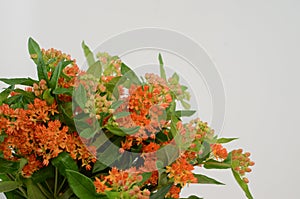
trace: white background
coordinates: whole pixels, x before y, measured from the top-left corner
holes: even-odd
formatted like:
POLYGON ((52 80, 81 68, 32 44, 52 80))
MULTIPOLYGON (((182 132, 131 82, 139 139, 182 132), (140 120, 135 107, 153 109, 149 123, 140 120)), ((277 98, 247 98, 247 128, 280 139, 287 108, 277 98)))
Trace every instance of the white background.
MULTIPOLYGON (((83 39, 93 48, 111 36, 127 30, 145 27, 159 27, 171 29, 182 33, 190 37, 203 46, 216 64, 224 83, 226 94, 226 119, 222 135, 228 137, 238 136, 239 140, 227 146, 231 149, 240 146, 251 152, 256 163, 253 174, 249 175, 251 189, 255 198, 264 199, 299 198, 300 193, 299 184, 299 133, 298 125, 300 121, 298 114, 300 110, 299 80, 300 24, 300 1, 294 0, 233 0, 207 1, 197 0, 193 1, 157 0, 146 1, 138 0, 116 1, 112 0, 100 1, 86 1, 79 3, 72 1, 0 1, 0 57, 1 77, 36 77, 35 68, 28 55, 27 48, 27 40, 30 35, 34 38, 45 48, 55 47, 69 53, 82 64, 83 60, 80 44, 83 39)), ((226 183, 224 187, 196 185, 184 190, 183 195, 198 194, 208 199, 224 198, 237 199, 246 198, 228 171, 216 171, 208 173, 226 183)))

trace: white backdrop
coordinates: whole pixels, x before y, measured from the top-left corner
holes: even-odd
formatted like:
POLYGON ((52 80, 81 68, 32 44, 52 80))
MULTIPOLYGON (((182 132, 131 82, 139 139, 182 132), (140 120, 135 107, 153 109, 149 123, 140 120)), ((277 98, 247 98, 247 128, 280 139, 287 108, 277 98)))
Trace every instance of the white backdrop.
MULTIPOLYGON (((0 58, 1 77, 36 77, 35 68, 28 55, 27 48, 27 40, 30 35, 34 38, 45 48, 54 47, 69 53, 81 63, 84 61, 80 45, 83 39, 93 48, 111 36, 127 30, 145 27, 158 27, 171 29, 182 33, 190 37, 203 46, 216 64, 224 83, 226 94, 226 117, 222 135, 228 137, 238 136, 239 140, 227 146, 231 149, 240 146, 252 152, 255 163, 254 172, 249 175, 251 189, 255 198, 264 199, 299 198, 300 192, 298 182, 300 177, 298 152, 299 134, 297 126, 300 122, 299 114, 300 108, 299 78, 300 66, 299 56, 300 48, 300 1, 294 0, 254 0, 250 1, 242 0, 211 1, 197 0, 184 1, 166 0, 154 0, 150 1, 136 0, 119 1, 111 0, 75 2, 70 0, 66 1, 53 0, 49 1, 17 1, 0 1, 0 22, 1 26, 0 39, 0 58)), ((222 198, 239 199, 245 197, 231 175, 230 171, 207 172, 228 185, 222 187, 201 185, 191 186, 183 191, 183 196, 197 193, 208 199, 222 198)))

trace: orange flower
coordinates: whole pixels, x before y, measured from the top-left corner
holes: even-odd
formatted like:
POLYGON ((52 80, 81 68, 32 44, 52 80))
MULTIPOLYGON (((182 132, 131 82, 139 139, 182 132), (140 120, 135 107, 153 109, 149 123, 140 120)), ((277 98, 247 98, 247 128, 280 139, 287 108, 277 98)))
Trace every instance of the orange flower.
POLYGON ((105 191, 109 191, 113 189, 111 188, 109 188, 106 184, 106 180, 100 181, 100 179, 96 177, 94 183, 94 184, 96 188, 97 193, 104 193, 105 191))
POLYGON ((150 142, 148 145, 144 145, 143 148, 143 152, 146 153, 153 152, 157 151, 160 147, 160 145, 154 142, 150 142))
POLYGON ((185 157, 179 157, 171 166, 167 166, 166 169, 167 174, 168 172, 168 177, 174 179, 174 185, 178 185, 177 184, 181 185, 181 187, 183 187, 187 184, 185 183, 190 183, 197 182, 197 178, 193 175, 192 170, 194 170, 194 166, 187 162, 187 161, 185 157))
POLYGON ((178 187, 175 185, 173 185, 170 189, 168 193, 166 195, 167 198, 179 198, 180 191, 181 191, 180 187, 178 187))
POLYGON ((220 144, 212 144, 211 146, 213 155, 218 159, 221 159, 222 160, 227 158, 228 154, 227 150, 220 144))

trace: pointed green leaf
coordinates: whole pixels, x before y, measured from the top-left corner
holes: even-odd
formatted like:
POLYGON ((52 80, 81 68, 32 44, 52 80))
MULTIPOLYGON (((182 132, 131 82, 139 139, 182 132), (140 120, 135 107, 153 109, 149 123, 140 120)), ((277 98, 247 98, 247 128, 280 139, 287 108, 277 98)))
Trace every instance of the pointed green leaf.
POLYGON ((48 166, 41 169, 33 173, 31 177, 33 181, 33 183, 38 183, 43 182, 47 179, 50 178, 54 178, 55 168, 55 167, 50 164, 48 166))
POLYGON ((123 100, 120 100, 113 102, 110 108, 114 110, 115 110, 120 107, 120 105, 124 103, 124 101, 123 100))
POLYGON ((18 170, 20 167, 20 162, 9 161, 2 158, 0 158, 0 173, 13 173, 17 171, 18 171, 18 170))
POLYGON ((43 59, 41 50, 37 42, 35 41, 31 38, 29 38, 28 43, 28 50, 31 56, 31 57, 36 64, 37 66, 38 77, 40 81, 41 80, 44 79, 48 84, 48 75, 46 67, 43 59))
POLYGON ((179 198, 182 199, 204 199, 194 195, 192 195, 187 198, 179 198))
POLYGON ((87 128, 82 131, 80 131, 80 137, 87 139, 89 139, 93 137, 98 131, 96 129, 96 131, 90 128, 87 128))
POLYGON ((138 185, 142 185, 152 176, 152 172, 145 172, 141 174, 143 178, 141 182, 138 183, 138 185))
POLYGON ((179 77, 177 73, 174 73, 172 76, 172 83, 174 84, 178 84, 179 82, 179 77))
POLYGON ((247 183, 246 183, 243 181, 238 173, 232 169, 231 169, 234 176, 234 177, 242 189, 245 193, 248 199, 253 199, 253 197, 250 191, 249 190, 247 183))
POLYGON ((52 89, 55 89, 57 86, 58 80, 60 76, 63 69, 71 63, 73 62, 71 61, 61 61, 61 63, 60 61, 56 67, 55 67, 50 79, 49 83, 49 87, 52 89))
POLYGON ((21 182, 13 181, 0 181, 0 193, 3 192, 8 192, 16 189, 20 187, 22 184, 21 182))
POLYGON ((128 78, 129 80, 138 85, 142 84, 141 83, 140 79, 138 77, 133 70, 131 70, 128 66, 123 63, 121 65, 121 71, 122 75, 128 78))
POLYGON ((163 60, 161 55, 160 52, 158 56, 160 67, 160 73, 161 79, 162 77, 165 81, 166 79, 166 72, 165 72, 163 60))
POLYGON ((49 105, 53 104, 55 99, 54 98, 51 94, 51 89, 46 89, 48 90, 44 91, 42 99, 43 98, 48 104, 49 105))
POLYGON ((196 111, 192 110, 179 110, 175 112, 176 116, 179 117, 189 117, 196 113, 196 111))
POLYGON ((215 161, 217 160, 209 160, 204 163, 204 168, 209 169, 227 169, 231 168, 231 164, 230 163, 215 161))
POLYGON ((34 83, 38 83, 39 82, 30 78, 9 78, 11 79, 5 78, 0 78, 0 82, 1 81, 7 84, 12 85, 18 85, 33 86, 34 83))
POLYGON ((128 135, 131 135, 137 132, 140 128, 139 126, 130 128, 119 127, 115 127, 107 126, 106 128, 112 133, 118 136, 122 136, 121 137, 128 135))
POLYGON ((218 140, 217 138, 217 143, 224 144, 224 143, 228 143, 237 139, 239 138, 219 138, 218 140))
POLYGON ((55 158, 51 161, 52 165, 56 167, 63 176, 66 176, 66 170, 71 170, 78 171, 78 168, 76 162, 71 158, 70 154, 66 152, 62 152, 55 158))
POLYGON ((114 114, 114 117, 117 119, 128 116, 129 114, 130 116, 130 112, 125 111, 123 112, 119 112, 114 114))
POLYGON ((198 182, 196 183, 201 184, 214 184, 219 185, 223 185, 225 184, 216 180, 201 174, 195 174, 193 175, 197 178, 198 182))
POLYGON ((118 199, 123 198, 123 196, 122 198, 120 194, 122 193, 118 192, 111 191, 107 191, 105 192, 107 197, 109 198, 107 199, 118 199))
POLYGON ((81 83, 76 89, 74 93, 74 96, 75 100, 82 110, 83 109, 85 108, 85 105, 87 101, 87 94, 85 89, 83 85, 81 83))
POLYGON ((72 96, 73 92, 73 88, 57 88, 53 90, 53 94, 57 94, 55 95, 61 94, 65 94, 71 96, 72 96))
POLYGON ((89 69, 88 67, 87 73, 93 75, 96 79, 100 79, 102 74, 102 66, 100 62, 101 61, 96 61, 96 62, 89 66, 89 69))
POLYGON ((95 62, 94 55, 87 45, 86 45, 84 41, 82 41, 82 48, 84 52, 84 54, 87 60, 88 66, 90 66, 94 65, 95 62))
POLYGON ((7 88, 0 93, 0 105, 4 104, 3 103, 8 97, 12 90, 12 86, 11 86, 7 88))
POLYGON ((191 105, 190 107, 190 104, 183 100, 180 100, 181 103, 185 110, 186 109, 190 109, 191 105))
POLYGON ((34 198, 43 199, 47 199, 47 198, 41 191, 35 183, 33 183, 32 179, 25 179, 25 182, 27 190, 27 195, 29 199, 34 198))
POLYGON ((71 170, 66 170, 67 177, 70 187, 77 197, 81 198, 90 199, 95 199, 100 197, 97 197, 96 190, 92 180, 84 175, 78 172, 71 170))
POLYGON ((34 61, 36 63, 38 62, 38 58, 41 58, 42 56, 41 50, 37 42, 30 37, 28 40, 28 50, 31 56, 31 57, 34 61))

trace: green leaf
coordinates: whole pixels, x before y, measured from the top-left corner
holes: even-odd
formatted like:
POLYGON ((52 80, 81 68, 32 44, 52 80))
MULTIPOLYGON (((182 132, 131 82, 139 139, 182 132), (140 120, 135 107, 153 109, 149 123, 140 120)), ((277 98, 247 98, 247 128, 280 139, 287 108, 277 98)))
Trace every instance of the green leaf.
POLYGON ((217 138, 217 143, 223 144, 226 143, 230 142, 239 138, 219 138, 218 140, 217 138))
POLYGON ((107 168, 108 166, 107 165, 102 163, 101 161, 97 160, 93 167, 93 173, 96 173, 101 171, 107 168))
POLYGON ((50 163, 48 166, 41 169, 33 173, 31 177, 33 181, 33 183, 38 183, 43 182, 47 179, 50 178, 54 178, 54 172, 55 174, 54 165, 53 167, 50 163))
POLYGON ((166 76, 166 72, 165 72, 163 60, 161 55, 160 52, 158 56, 160 67, 160 73, 161 79, 162 77, 165 81, 167 79, 166 76))
POLYGON ((194 110, 179 110, 175 112, 176 116, 179 117, 189 117, 196 113, 196 111, 194 110))
POLYGON ((231 169, 234 176, 234 177, 242 189, 245 193, 248 199, 253 199, 253 197, 251 193, 247 184, 248 183, 246 183, 243 181, 238 173, 232 169, 231 169))
POLYGON ((17 171, 18 171, 18 170, 20 167, 20 162, 15 162, 6 160, 2 158, 0 158, 0 173, 13 173, 17 171))
POLYGON ((180 100, 181 103, 185 110, 186 109, 190 109, 191 108, 190 104, 183 100, 180 100))
POLYGON ((32 179, 26 179, 24 180, 26 185, 27 191, 27 195, 29 199, 36 199, 34 198, 43 199, 47 199, 47 198, 41 191, 35 183, 33 183, 32 179))
POLYGON ((25 197, 21 195, 20 194, 16 188, 15 190, 8 192, 4 193, 7 199, 25 199, 25 197))
POLYGON ((71 63, 74 61, 61 61, 61 63, 60 61, 56 67, 55 67, 50 79, 49 83, 49 87, 54 90, 57 86, 59 77, 60 77, 62 70, 71 63))
POLYGON ((198 155, 197 161, 199 165, 200 164, 201 164, 209 158, 211 150, 210 145, 208 142, 204 141, 203 142, 201 148, 202 153, 198 155))
POLYGON ((51 94, 51 89, 46 89, 48 90, 44 91, 43 96, 42 98, 46 101, 48 105, 49 105, 53 104, 55 99, 54 98, 51 94))
POLYGON ((28 77, 29 78, 13 78, 9 79, 5 78, 0 78, 0 82, 1 81, 7 84, 12 85, 18 85, 33 86, 34 83, 37 83, 38 85, 38 81, 32 79, 28 77))
POLYGON ((131 135, 137 132, 140 128, 139 126, 130 128, 118 127, 114 127, 108 126, 106 127, 107 129, 108 130, 115 135, 120 136, 122 137, 127 135, 131 135))
POLYGON ((172 83, 174 84, 178 84, 179 82, 179 77, 177 73, 174 73, 172 76, 172 81, 173 79, 172 83))
POLYGON ((201 184, 214 184, 219 185, 223 185, 225 184, 216 180, 201 174, 195 174, 193 175, 197 178, 198 182, 196 183, 201 184))
POLYGON ((138 183, 139 186, 140 184, 140 186, 144 184, 152 175, 152 172, 144 172, 143 174, 142 172, 142 177, 143 177, 142 181, 138 183))
POLYGON ((92 128, 87 128, 82 131, 80 131, 80 137, 82 137, 88 139, 93 137, 97 132, 97 129, 96 131, 91 129, 92 128))
POLYGON ((93 75, 96 79, 100 79, 100 78, 102 74, 102 66, 100 62, 101 61, 96 61, 96 62, 89 66, 89 69, 88 67, 87 73, 93 75))
POLYGON ((59 117, 60 121, 61 121, 67 125, 71 130, 75 130, 76 129, 75 126, 73 118, 72 106, 72 102, 67 103, 59 104, 59 114, 60 112, 59 117))
POLYGON ((0 93, 0 105, 2 105, 5 100, 6 100, 13 89, 13 86, 11 86, 5 89, 5 90, 0 93))
POLYGON ((0 134, 0 143, 2 143, 5 139, 7 136, 7 134, 3 132, 0 134))
POLYGON ((124 198, 120 196, 120 192, 107 191, 105 192, 107 197, 109 198, 107 199, 117 199, 124 198))
POLYGON ((71 96, 72 96, 73 92, 73 88, 57 88, 53 90, 53 94, 57 94, 55 95, 61 94, 65 94, 71 96))
POLYGON ((22 95, 28 99, 33 101, 35 98, 35 96, 33 92, 29 92, 21 89, 16 88, 18 89, 13 90, 16 92, 22 95))
POLYGON ((177 134, 178 131, 176 125, 179 120, 178 119, 175 115, 171 115, 171 128, 170 129, 172 136, 173 139, 177 134))
POLYGON ((120 105, 124 103, 124 101, 123 100, 120 100, 113 102, 110 108, 114 110, 115 110, 120 107, 120 105))
POLYGON ((125 112, 119 112, 114 114, 114 117, 117 119, 128 116, 129 114, 130 116, 130 112, 126 111, 127 112, 123 111, 125 112))
POLYGON ((141 83, 140 79, 138 77, 133 70, 131 70, 128 66, 123 63, 121 65, 121 71, 122 75, 128 78, 129 80, 138 85, 142 84, 141 83))
POLYGON ((86 108, 85 107, 85 105, 87 101, 87 96, 86 91, 83 85, 81 84, 77 87, 79 88, 76 88, 74 95, 74 97, 77 103, 80 107, 82 109, 86 108))
POLYGON ((109 166, 121 157, 121 154, 119 152, 119 148, 118 144, 121 142, 121 138, 119 136, 113 143, 110 141, 108 141, 109 145, 108 146, 104 145, 105 147, 104 151, 102 152, 98 152, 97 160, 98 159, 103 164, 109 166))
POLYGON ((31 38, 29 38, 28 43, 28 49, 31 56, 31 57, 36 64, 37 66, 38 76, 39 80, 40 80, 44 79, 48 84, 48 75, 46 67, 44 63, 43 56, 42 58, 42 53, 40 48, 36 41, 35 41, 31 38))
POLYGON ((29 53, 36 64, 37 64, 38 60, 38 59, 42 57, 42 53, 40 48, 37 42, 30 37, 28 40, 28 49, 29 53))
POLYGON ((78 168, 76 163, 67 152, 62 152, 55 158, 51 161, 52 165, 56 167, 63 176, 66 176, 66 170, 69 170, 78 171, 78 168))
POLYGON ((78 198, 90 199, 99 198, 98 196, 97 198, 96 190, 92 180, 84 175, 78 172, 71 170, 66 170, 66 173, 69 184, 72 190, 78 198))
POLYGON ((231 164, 226 162, 221 162, 214 160, 209 160, 204 163, 204 167, 207 169, 227 169, 231 168, 231 164))
POLYGON ((183 92, 187 90, 189 88, 187 86, 181 85, 181 89, 183 92))
POLYGON ((18 172, 21 172, 23 168, 28 162, 28 160, 24 158, 21 158, 19 161, 19 167, 18 172))
POLYGON ((3 192, 8 192, 16 189, 20 187, 22 184, 21 182, 13 181, 0 181, 0 193, 3 192))
POLYGON ((187 198, 179 198, 182 199, 204 199, 194 195, 192 195, 187 198))
POLYGON ((169 184, 165 186, 160 189, 156 192, 151 195, 150 198, 151 199, 164 199, 166 194, 167 194, 172 186, 172 184, 169 184))
POLYGON ((89 48, 85 43, 86 42, 82 41, 82 48, 84 52, 84 54, 87 60, 88 66, 92 66, 95 62, 94 56, 92 52, 89 48))

